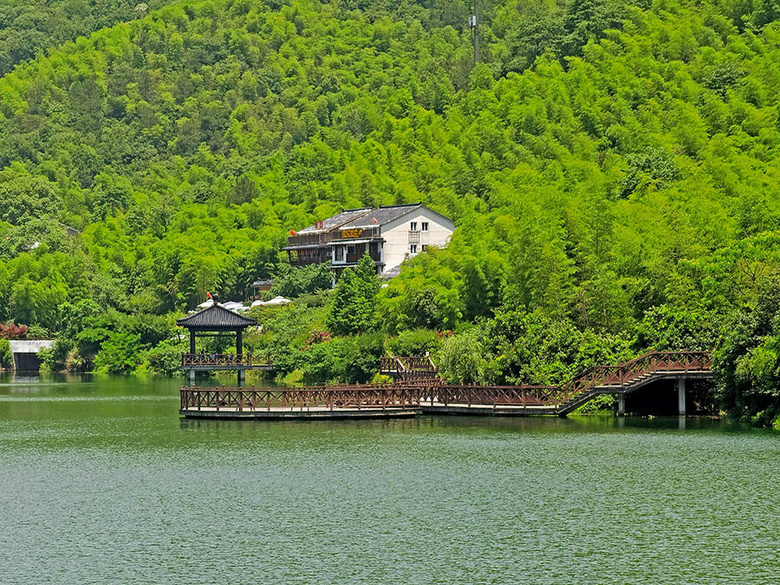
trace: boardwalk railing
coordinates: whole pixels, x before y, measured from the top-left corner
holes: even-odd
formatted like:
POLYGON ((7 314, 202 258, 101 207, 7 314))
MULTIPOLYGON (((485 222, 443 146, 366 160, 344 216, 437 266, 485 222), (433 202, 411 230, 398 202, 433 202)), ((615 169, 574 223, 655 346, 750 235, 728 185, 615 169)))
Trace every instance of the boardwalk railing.
POLYGON ((481 385, 441 385, 425 388, 421 395, 423 403, 437 404, 447 406, 451 405, 510 406, 546 406, 560 402, 561 388, 554 386, 503 386, 481 385))
MULTIPOLYGON (((620 365, 594 367, 567 384, 560 386, 544 386, 450 385, 437 377, 403 378, 392 384, 309 386, 294 388, 215 388, 181 387, 181 409, 252 410, 278 408, 301 409, 324 407, 329 409, 350 408, 418 408, 422 405, 441 405, 541 407, 555 408, 554 412, 565 413, 599 393, 624 392, 657 378, 678 375, 709 375, 712 365, 710 353, 695 351, 652 352, 620 365)), ((387 366, 402 367, 405 372, 407 365, 421 366, 432 362, 397 361, 404 358, 383 358, 383 369, 387 366)))
POLYGON ((420 388, 403 385, 358 385, 337 386, 312 386, 293 388, 228 388, 184 387, 180 388, 181 410, 192 409, 196 410, 207 409, 238 411, 278 408, 300 409, 321 408, 335 409, 346 408, 396 409, 419 408, 420 400, 420 388))
MULTIPOLYGON (((446 405, 453 404, 507 406, 549 406, 562 407, 598 393, 629 390, 643 382, 670 375, 699 374, 708 374, 713 366, 710 352, 698 351, 671 351, 667 352, 651 352, 622 364, 593 367, 567 384, 559 386, 537 386, 525 385, 507 386, 485 385, 450 385, 441 383, 423 388, 423 403, 434 402, 446 405)), ((427 384, 424 380, 407 379, 407 383, 427 384)))
POLYGON ((693 372, 709 372, 712 367, 712 358, 710 352, 698 351, 669 351, 665 352, 651 352, 627 362, 620 364, 593 367, 570 382, 562 386, 564 402, 584 393, 595 389, 626 388, 637 382, 650 376, 688 373, 693 372))
POLYGON ((240 354, 195 353, 197 354, 182 354, 182 367, 193 366, 243 366, 262 365, 261 361, 255 358, 250 354, 240 354))

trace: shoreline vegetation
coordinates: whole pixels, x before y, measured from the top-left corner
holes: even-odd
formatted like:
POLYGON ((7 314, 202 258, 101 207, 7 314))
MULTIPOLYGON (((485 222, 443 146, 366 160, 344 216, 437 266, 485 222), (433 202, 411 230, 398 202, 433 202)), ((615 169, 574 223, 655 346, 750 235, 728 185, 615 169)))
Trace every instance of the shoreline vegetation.
MULTIPOLYGON (((648 350, 714 350, 717 407, 730 415, 764 425, 780 422, 780 118, 780 13, 767 3, 720 0, 703 4, 691 0, 526 2, 481 0, 480 62, 473 65, 468 1, 194 0, 98 9, 86 3, 53 1, 6 5, 0 11, 0 45, 14 47, 0 73, 0 338, 19 336, 5 328, 25 325, 32 336, 57 339, 42 357, 49 370, 174 375, 186 348, 174 321, 212 294, 223 300, 249 299, 254 279, 274 279, 270 294, 293 299, 289 306, 251 309, 262 329, 246 334, 245 349, 276 364, 285 383, 366 382, 374 376, 379 355, 431 353, 450 382, 556 384, 595 364, 622 362, 648 350), (333 291, 328 267, 292 268, 281 251, 289 233, 347 208, 419 201, 454 220, 456 227, 449 246, 417 255, 383 288, 367 262, 344 274, 333 291), (82 12, 83 28, 66 29, 74 10, 82 12)), ((229 341, 213 337, 197 351, 228 351, 229 341)), ((0 368, 10 358, 0 339, 0 368)))

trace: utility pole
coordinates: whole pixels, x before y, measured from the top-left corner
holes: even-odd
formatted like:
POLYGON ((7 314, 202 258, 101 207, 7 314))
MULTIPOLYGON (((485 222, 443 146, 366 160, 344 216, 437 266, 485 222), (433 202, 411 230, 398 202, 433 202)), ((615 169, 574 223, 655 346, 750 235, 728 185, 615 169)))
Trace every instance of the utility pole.
POLYGON ((469 19, 469 24, 473 34, 474 58, 474 64, 476 65, 479 60, 479 48, 478 25, 479 25, 478 18, 478 0, 474 0, 474 8, 473 15, 469 19))

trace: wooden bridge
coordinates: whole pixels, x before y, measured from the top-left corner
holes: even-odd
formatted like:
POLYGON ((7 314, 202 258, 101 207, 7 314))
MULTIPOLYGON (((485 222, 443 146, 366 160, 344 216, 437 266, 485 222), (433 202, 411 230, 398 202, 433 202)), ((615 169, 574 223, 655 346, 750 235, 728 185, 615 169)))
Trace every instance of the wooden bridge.
MULTIPOLYGON (((562 386, 508 385, 448 385, 436 375, 414 373, 388 384, 313 386, 294 388, 204 388, 182 387, 180 412, 185 416, 206 417, 220 416, 255 418, 361 416, 412 416, 418 412, 436 414, 539 415, 566 415, 600 394, 618 395, 620 415, 624 413, 624 396, 657 380, 675 380, 678 384, 679 413, 685 415, 685 380, 712 378, 712 359, 708 352, 680 351, 676 352, 652 352, 623 364, 594 367, 562 386)), ((420 371, 429 372, 425 361, 414 362, 406 358, 384 358, 381 368, 403 366, 403 371, 420 371)))
POLYGON ((692 351, 675 351, 673 352, 651 352, 625 363, 613 366, 600 366, 592 368, 566 385, 566 400, 558 404, 558 414, 566 415, 600 394, 614 394, 618 396, 620 414, 624 412, 624 396, 651 383, 661 380, 676 380, 678 388, 679 415, 686 415, 685 401, 686 379, 709 379, 713 378, 712 367, 712 358, 710 352, 692 351))
POLYGON ((380 374, 391 376, 395 380, 404 380, 427 379, 438 377, 438 369, 428 355, 424 356, 400 356, 382 357, 380 361, 380 374))

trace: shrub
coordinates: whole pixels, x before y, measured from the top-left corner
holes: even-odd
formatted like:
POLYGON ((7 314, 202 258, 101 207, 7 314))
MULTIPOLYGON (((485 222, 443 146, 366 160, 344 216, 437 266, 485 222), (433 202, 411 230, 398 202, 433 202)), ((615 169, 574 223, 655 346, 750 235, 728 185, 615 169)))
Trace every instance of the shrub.
POLYGON ((10 344, 8 340, 0 337, 0 368, 6 369, 12 367, 12 356, 10 348, 10 344))
POLYGON ((118 374, 132 372, 139 365, 141 360, 140 353, 142 348, 140 335, 114 332, 103 343, 99 352, 95 357, 94 362, 97 370, 104 373, 118 374))
POLYGON ((428 329, 419 328, 403 331, 396 337, 389 340, 387 344, 388 352, 392 355, 404 356, 419 355, 424 355, 427 353, 435 353, 440 347, 442 343, 442 337, 438 332, 428 329))
POLYGON ((59 338, 54 343, 51 349, 42 349, 38 354, 45 368, 51 371, 62 371, 67 368, 68 358, 74 347, 73 342, 67 339, 59 338))
POLYGON ((300 352, 298 364, 304 375, 304 382, 308 384, 318 384, 331 382, 352 383, 365 383, 371 380, 378 370, 379 359, 383 352, 384 344, 382 334, 368 334, 356 336, 336 338, 330 341, 312 345, 307 349, 300 352))
POLYGON ((185 346, 177 342, 173 342, 166 340, 146 352, 143 359, 143 365, 149 372, 161 375, 170 376, 174 375, 180 371, 181 365, 181 354, 185 351, 185 346))
POLYGON ((8 340, 11 339, 23 339, 27 337, 28 331, 28 327, 24 325, 17 325, 13 323, 7 324, 7 325, 0 323, 0 338, 8 340))

